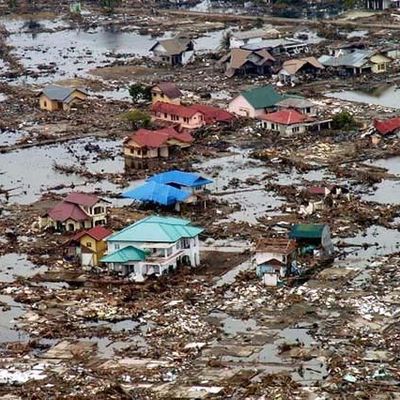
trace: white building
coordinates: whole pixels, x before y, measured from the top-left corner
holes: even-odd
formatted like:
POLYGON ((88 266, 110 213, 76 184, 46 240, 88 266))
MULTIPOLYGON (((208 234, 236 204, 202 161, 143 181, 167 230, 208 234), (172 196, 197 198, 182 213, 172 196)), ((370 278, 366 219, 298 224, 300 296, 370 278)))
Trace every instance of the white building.
POLYGON ((199 235, 204 229, 192 226, 188 220, 175 218, 152 216, 139 221, 110 236, 107 240, 107 254, 100 260, 108 266, 110 271, 114 271, 124 275, 132 274, 132 278, 137 281, 142 281, 149 275, 160 276, 174 270, 181 265, 186 265, 195 267, 200 264, 200 256, 199 235))

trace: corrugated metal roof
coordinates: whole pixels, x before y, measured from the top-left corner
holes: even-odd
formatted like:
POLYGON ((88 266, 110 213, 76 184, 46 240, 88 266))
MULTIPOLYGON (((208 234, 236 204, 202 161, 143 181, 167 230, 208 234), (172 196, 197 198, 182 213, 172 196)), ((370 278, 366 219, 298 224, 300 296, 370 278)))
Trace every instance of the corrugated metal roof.
POLYGON ((128 246, 103 257, 100 261, 104 263, 123 263, 135 261, 144 261, 148 254, 146 251, 137 248, 133 246, 128 246))
POLYGON ((369 60, 374 54, 375 52, 371 50, 359 50, 351 53, 342 55, 337 57, 324 55, 319 58, 318 61, 325 66, 338 67, 342 66, 345 67, 354 67, 359 68, 366 64, 369 60))
POLYGON ((141 220, 127 227, 111 236, 106 240, 113 242, 117 241, 130 242, 137 242, 141 243, 145 242, 162 243, 173 243, 183 238, 190 238, 198 236, 204 229, 190 225, 190 221, 184 219, 165 217, 153 216, 141 220))
POLYGON ((274 106, 278 102, 284 99, 285 97, 276 92, 274 88, 270 85, 266 85, 268 86, 259 87, 246 91, 241 94, 255 109, 259 109, 268 108, 274 106))
POLYGON ((157 174, 149 178, 148 181, 153 181, 161 184, 174 185, 182 187, 196 187, 206 185, 212 183, 213 181, 209 179, 203 177, 198 174, 176 170, 169 171, 157 174))
POLYGON ((61 101, 62 102, 67 101, 68 97, 71 96, 72 93, 77 90, 85 94, 87 93, 83 90, 72 87, 65 87, 57 85, 49 85, 43 89, 41 93, 43 94, 51 100, 61 101))
POLYGON ((327 225, 323 224, 295 224, 292 228, 292 229, 289 235, 290 238, 299 239, 320 239, 322 236, 323 231, 327 225))

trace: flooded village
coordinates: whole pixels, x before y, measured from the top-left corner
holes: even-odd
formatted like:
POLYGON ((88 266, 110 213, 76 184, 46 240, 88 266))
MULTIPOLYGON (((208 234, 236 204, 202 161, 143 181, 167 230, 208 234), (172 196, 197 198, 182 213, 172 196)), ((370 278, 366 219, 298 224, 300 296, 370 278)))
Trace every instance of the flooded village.
POLYGON ((269 1, 177 0, 35 1, 0 1, 0 400, 45 399, 396 399, 400 398, 400 135, 400 1, 389 0, 345 1, 269 1))

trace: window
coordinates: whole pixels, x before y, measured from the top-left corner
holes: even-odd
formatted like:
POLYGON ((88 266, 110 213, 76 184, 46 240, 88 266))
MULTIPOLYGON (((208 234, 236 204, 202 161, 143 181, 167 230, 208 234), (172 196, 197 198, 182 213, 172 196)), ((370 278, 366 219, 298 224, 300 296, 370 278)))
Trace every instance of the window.
POLYGON ((167 118, 168 117, 167 113, 164 113, 164 118, 167 118))
POLYGON ((119 244, 115 244, 114 246, 115 250, 119 250, 120 249, 120 245, 119 244))
POLYGON ((189 249, 190 247, 190 240, 191 239, 185 238, 183 239, 182 239, 181 243, 181 247, 184 249, 189 249))
POLYGON ((145 156, 147 155, 147 149, 142 149, 142 155, 145 156))
POLYGON ((86 242, 86 247, 91 248, 92 247, 92 243, 90 242, 86 242))
POLYGON ((100 206, 98 206, 94 208, 93 212, 95 215, 98 214, 104 213, 104 208, 100 206))
POLYGON ((300 127, 293 127, 292 130, 293 133, 296 133, 300 131, 300 127))
POLYGON ((47 107, 47 101, 44 101, 44 107, 47 107))

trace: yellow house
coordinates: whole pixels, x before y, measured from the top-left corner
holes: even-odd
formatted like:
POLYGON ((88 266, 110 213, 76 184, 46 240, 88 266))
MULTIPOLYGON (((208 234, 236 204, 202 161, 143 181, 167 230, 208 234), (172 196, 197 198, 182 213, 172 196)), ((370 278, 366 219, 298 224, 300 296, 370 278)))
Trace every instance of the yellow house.
POLYGON ((77 234, 72 238, 71 242, 80 244, 75 247, 75 253, 80 259, 82 266, 97 266, 100 260, 106 252, 107 246, 105 239, 113 233, 111 230, 106 228, 102 226, 97 226, 87 231, 82 231, 77 234))
POLYGON ((152 87, 151 91, 152 101, 153 105, 154 103, 161 102, 180 105, 180 99, 182 96, 181 92, 174 83, 170 82, 162 82, 152 87))
POLYGON ((382 73, 387 71, 387 67, 391 61, 391 59, 379 53, 375 53, 370 59, 371 65, 372 63, 371 70, 374 73, 382 73))
POLYGON ((72 106, 80 103, 86 99, 88 95, 84 90, 76 88, 72 88, 64 87, 56 85, 51 85, 46 87, 40 92, 39 96, 39 100, 40 108, 43 110, 53 111, 62 110, 66 111, 70 110, 72 106))

